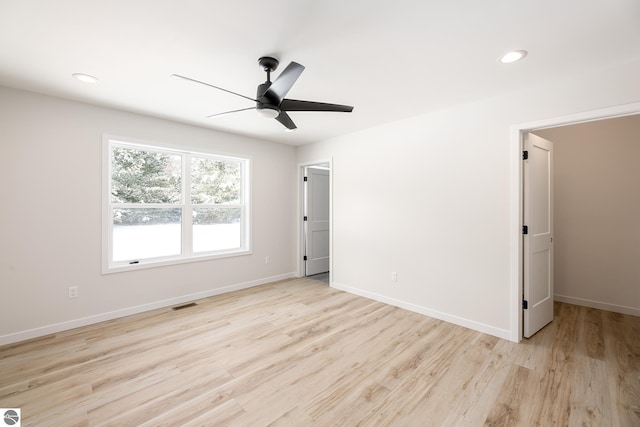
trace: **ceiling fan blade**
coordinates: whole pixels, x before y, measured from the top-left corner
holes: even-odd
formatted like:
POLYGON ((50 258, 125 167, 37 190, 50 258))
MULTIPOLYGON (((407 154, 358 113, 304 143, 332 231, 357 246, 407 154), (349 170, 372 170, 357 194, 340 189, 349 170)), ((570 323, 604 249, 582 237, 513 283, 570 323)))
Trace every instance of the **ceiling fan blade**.
POLYGON ((293 130, 297 128, 295 124, 287 113, 283 111, 280 112, 280 113, 275 119, 282 124, 289 130, 293 130))
POLYGON ((241 109, 233 110, 225 112, 218 113, 206 116, 206 118, 211 118, 229 114, 244 111, 250 110, 254 110, 257 108, 255 107, 248 107, 250 108, 245 108, 241 109))
POLYGON ((352 106, 317 102, 287 99, 283 99, 279 107, 283 111, 315 111, 338 112, 352 112, 353 108, 352 106))
POLYGON ((266 91, 264 95, 276 104, 279 104, 284 98, 306 67, 296 62, 291 62, 282 72, 270 86, 266 91))
POLYGON ((257 102, 255 99, 231 91, 214 85, 184 76, 176 74, 173 74, 170 76, 197 83, 217 89, 225 92, 239 96, 252 101, 257 102))

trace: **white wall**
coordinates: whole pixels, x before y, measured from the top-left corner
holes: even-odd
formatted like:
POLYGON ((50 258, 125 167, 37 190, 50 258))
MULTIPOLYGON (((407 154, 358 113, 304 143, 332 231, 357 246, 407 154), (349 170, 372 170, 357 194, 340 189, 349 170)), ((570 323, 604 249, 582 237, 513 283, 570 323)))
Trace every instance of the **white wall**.
POLYGON ((0 285, 2 304, 0 311, 0 344, 215 293, 235 288, 260 284, 275 278, 290 277, 296 271, 295 256, 296 163, 294 147, 232 135, 168 121, 0 87, 0 272, 0 285), (146 140, 200 147, 252 157, 253 177, 252 199, 253 219, 253 255, 176 265, 101 276, 101 146, 103 133, 146 140), (67 299, 68 286, 79 286, 79 299, 67 299), (268 254, 271 264, 263 264, 268 254))
POLYGON ((333 158, 333 286, 420 312, 512 340, 518 340, 518 327, 513 305, 518 284, 512 282, 518 267, 512 263, 513 256, 511 210, 518 201, 512 199, 512 153, 520 153, 513 149, 510 131, 512 125, 640 101, 640 91, 636 76, 640 74, 640 62, 636 61, 582 75, 550 85, 423 115, 299 148, 298 161, 303 162, 321 158, 333 158), (398 272, 398 283, 390 282, 391 271, 398 272))
POLYGON ((554 142, 554 276, 556 300, 631 314, 640 315, 640 228, 637 223, 640 216, 640 192, 637 187, 640 182, 640 169, 637 164, 640 157, 640 115, 635 115, 536 131, 535 134, 554 142))
POLYGON ((555 84, 419 116, 299 148, 285 146, 153 118, 9 89, 0 88, 0 261, 0 286, 4 308, 0 312, 0 344, 184 300, 292 275, 296 269, 294 232, 297 222, 296 163, 333 158, 333 285, 505 338, 517 339, 517 326, 513 320, 514 269, 511 244, 512 174, 511 125, 640 101, 640 60, 588 73, 555 84), (253 255, 101 276, 101 136, 105 133, 161 142, 184 143, 253 157, 253 255), (67 299, 67 286, 79 286, 80 298, 67 299), (390 272, 397 271, 399 283, 391 283, 390 272), (269 254, 272 264, 264 265, 265 256, 269 254))

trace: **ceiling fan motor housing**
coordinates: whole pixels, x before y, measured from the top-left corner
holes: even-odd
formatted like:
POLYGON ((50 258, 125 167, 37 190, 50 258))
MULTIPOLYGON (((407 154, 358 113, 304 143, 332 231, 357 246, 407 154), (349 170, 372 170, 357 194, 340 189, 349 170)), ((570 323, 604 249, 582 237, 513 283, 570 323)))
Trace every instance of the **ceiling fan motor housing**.
POLYGON ((279 113, 278 105, 277 100, 273 100, 268 97, 266 93, 272 83, 268 81, 259 85, 258 85, 256 97, 256 108, 260 113, 260 110, 267 109, 274 110, 279 113))

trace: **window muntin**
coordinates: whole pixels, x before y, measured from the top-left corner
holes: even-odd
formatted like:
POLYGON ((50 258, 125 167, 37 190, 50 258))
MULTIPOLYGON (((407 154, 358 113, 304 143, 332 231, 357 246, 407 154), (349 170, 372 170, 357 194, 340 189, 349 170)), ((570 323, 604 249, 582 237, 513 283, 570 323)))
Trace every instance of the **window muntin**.
POLYGON ((191 152, 156 146, 137 144, 107 139, 107 176, 105 226, 107 236, 105 272, 156 265, 161 265, 249 253, 248 172, 250 159, 191 152))

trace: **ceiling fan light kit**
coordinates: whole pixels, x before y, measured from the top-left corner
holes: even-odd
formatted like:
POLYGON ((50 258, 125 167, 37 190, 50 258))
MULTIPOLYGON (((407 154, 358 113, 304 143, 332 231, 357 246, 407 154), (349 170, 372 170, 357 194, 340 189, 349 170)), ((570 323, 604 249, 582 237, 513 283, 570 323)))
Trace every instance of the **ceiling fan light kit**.
POLYGON ((275 109, 268 107, 264 107, 264 106, 260 108, 256 107, 258 114, 265 118, 272 119, 277 118, 281 112, 276 109, 275 109))
POLYGON ((311 112, 351 112, 354 107, 345 105, 318 102, 287 99, 285 97, 304 70, 304 66, 295 62, 290 63, 272 83, 270 74, 277 69, 279 62, 276 58, 265 56, 258 59, 259 66, 268 74, 265 82, 258 85, 255 99, 228 90, 214 85, 176 74, 172 76, 227 92, 255 102, 255 107, 246 108, 214 114, 206 117, 215 117, 237 112, 255 109, 263 117, 278 120, 289 132, 298 129, 287 112, 293 111, 300 112, 304 111, 311 112))

